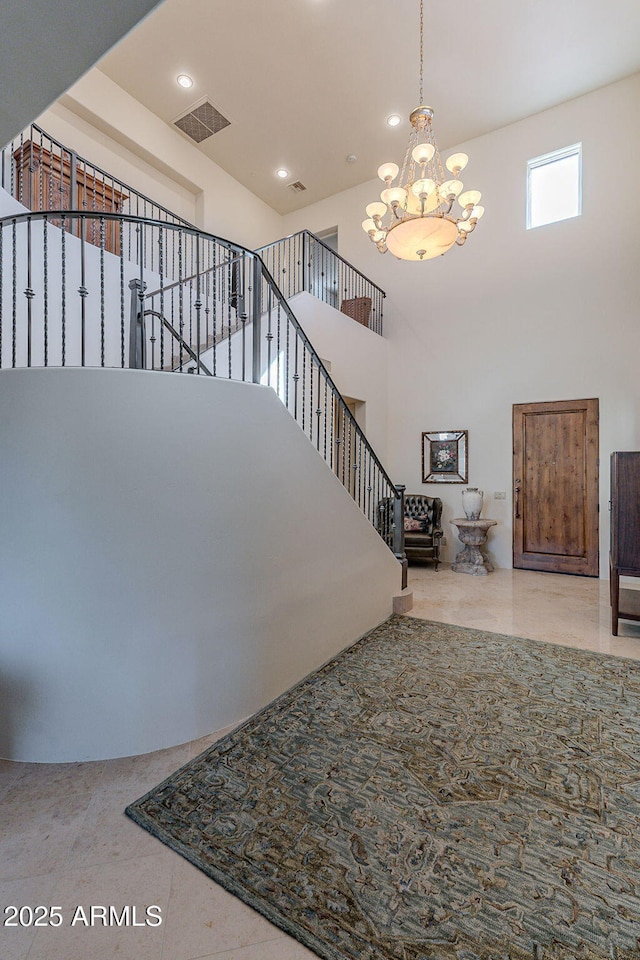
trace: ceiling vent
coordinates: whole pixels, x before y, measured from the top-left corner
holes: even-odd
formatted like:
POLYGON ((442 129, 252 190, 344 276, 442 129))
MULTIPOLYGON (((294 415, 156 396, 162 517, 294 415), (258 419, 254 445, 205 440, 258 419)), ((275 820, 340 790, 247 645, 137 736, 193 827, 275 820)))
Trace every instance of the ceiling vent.
POLYGON ((301 193, 307 189, 305 185, 299 180, 288 184, 288 185, 291 190, 296 193, 301 193))
POLYGON ((205 98, 188 112, 174 121, 175 125, 195 142, 199 143, 230 125, 230 121, 209 101, 205 98))

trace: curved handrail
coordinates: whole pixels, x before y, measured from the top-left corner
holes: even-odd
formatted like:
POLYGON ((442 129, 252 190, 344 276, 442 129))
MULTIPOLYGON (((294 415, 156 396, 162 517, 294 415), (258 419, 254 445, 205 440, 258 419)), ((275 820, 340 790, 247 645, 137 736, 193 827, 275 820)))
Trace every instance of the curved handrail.
POLYGON ((0 218, 0 226, 14 222, 24 222, 28 220, 99 220, 125 222, 134 225, 139 224, 162 229, 178 230, 194 237, 198 235, 225 247, 250 256, 256 256, 256 252, 233 242, 206 232, 186 222, 171 222, 129 214, 90 210, 64 209, 54 209, 41 211, 28 211, 21 213, 13 213, 0 218))

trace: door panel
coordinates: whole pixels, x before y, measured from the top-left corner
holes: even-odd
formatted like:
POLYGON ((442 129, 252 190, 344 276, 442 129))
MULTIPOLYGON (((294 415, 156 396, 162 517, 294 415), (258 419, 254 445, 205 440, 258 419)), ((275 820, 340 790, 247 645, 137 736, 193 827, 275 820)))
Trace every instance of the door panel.
POLYGON ((598 520, 598 399, 576 401, 513 405, 514 498, 513 549, 513 567, 594 576, 599 575, 598 520))

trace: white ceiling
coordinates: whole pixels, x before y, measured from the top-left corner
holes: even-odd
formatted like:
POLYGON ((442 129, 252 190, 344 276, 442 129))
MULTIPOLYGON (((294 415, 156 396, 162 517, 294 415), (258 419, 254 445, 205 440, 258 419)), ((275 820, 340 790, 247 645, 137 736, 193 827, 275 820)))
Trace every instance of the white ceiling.
MULTIPOLYGON (((198 148, 282 214, 375 177, 378 165, 385 160, 400 161, 406 148, 409 111, 418 104, 418 0, 166 0, 98 64, 100 70, 169 124, 206 95, 232 123, 198 148), (196 81, 190 90, 179 89, 174 78, 184 71, 196 81), (400 113, 404 122, 393 131, 384 122, 391 113, 400 113), (299 179, 307 191, 297 196, 287 184, 299 179), (290 177, 283 182, 274 176, 278 167, 289 169, 290 177)), ((636 0, 504 0, 425 0, 425 101, 435 109, 434 129, 441 151, 640 70, 640 3, 636 0)))

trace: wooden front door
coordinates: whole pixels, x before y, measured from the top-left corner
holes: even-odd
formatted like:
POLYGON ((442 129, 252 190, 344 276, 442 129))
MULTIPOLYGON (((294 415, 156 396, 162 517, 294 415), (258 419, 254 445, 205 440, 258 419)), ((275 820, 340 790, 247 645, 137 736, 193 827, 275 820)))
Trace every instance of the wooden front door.
POLYGON ((513 486, 514 490, 513 549, 513 567, 597 577, 599 573, 598 473, 599 423, 598 399, 513 405, 513 486))

